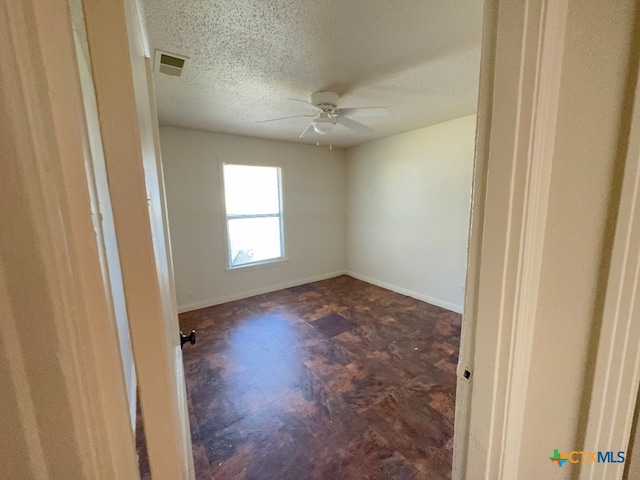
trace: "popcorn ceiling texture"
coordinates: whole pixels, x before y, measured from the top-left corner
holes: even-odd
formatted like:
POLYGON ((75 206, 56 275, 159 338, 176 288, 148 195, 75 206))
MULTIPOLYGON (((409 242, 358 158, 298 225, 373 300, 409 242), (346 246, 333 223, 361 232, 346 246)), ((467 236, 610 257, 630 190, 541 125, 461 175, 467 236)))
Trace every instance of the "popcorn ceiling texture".
POLYGON ((308 143, 330 143, 326 136, 297 139, 310 120, 305 117, 258 125, 256 121, 285 116, 311 113, 311 109, 287 98, 307 99, 312 90, 332 90, 340 95, 339 107, 388 106, 394 115, 390 119, 364 118, 359 120, 378 130, 374 137, 363 137, 339 125, 329 139, 334 146, 347 147, 474 113, 476 109, 480 54, 482 2, 477 0, 192 0, 143 0, 150 46, 190 57, 192 61, 181 79, 154 73, 160 124, 308 143))

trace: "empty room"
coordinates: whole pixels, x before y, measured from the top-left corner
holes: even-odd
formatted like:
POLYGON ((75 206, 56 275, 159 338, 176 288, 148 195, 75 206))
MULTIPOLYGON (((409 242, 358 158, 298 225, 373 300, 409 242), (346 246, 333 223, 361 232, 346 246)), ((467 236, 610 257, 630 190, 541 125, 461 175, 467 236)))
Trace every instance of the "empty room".
POLYGON ((456 379, 463 307, 476 124, 482 12, 482 2, 382 2, 246 2, 204 3, 145 2, 145 18, 154 66, 154 83, 178 311, 183 334, 195 331, 195 344, 187 341, 183 351, 196 478, 228 479, 451 478, 456 379))
POLYGON ((499 1, 469 2, 393 1, 260 1, 20 0, 0 7, 0 40, 5 54, 0 83, 2 161, 0 216, 0 342, 3 478, 20 479, 446 479, 640 478, 638 386, 640 382, 640 110, 640 2, 565 0, 499 1))

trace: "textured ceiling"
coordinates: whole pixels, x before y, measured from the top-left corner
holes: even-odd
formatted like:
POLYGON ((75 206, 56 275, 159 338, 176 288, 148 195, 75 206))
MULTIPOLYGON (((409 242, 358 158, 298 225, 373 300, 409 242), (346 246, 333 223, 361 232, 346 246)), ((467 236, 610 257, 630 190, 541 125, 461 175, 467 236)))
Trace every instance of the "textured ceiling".
POLYGON ((179 78, 153 73, 161 124, 276 139, 347 147, 474 113, 476 109, 480 55, 482 4, 479 0, 143 0, 151 50, 156 48, 187 56, 191 59, 185 74, 179 78), (303 140, 297 138, 310 121, 305 118, 258 124, 254 122, 271 118, 311 113, 311 108, 287 98, 307 99, 314 90, 332 90, 340 95, 339 107, 386 106, 393 112, 390 118, 353 118, 376 129, 375 136, 361 136, 339 125, 330 136, 315 135, 303 140))

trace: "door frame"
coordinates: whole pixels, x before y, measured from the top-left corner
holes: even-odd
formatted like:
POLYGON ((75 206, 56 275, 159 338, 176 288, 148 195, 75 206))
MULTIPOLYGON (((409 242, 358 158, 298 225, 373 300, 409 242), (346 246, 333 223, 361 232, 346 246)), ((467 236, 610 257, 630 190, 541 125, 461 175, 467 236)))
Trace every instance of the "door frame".
POLYGON ((524 411, 532 335, 541 267, 557 110, 568 0, 530 0, 525 2, 485 1, 476 151, 470 227, 466 296, 458 375, 454 440, 454 478, 468 478, 467 466, 472 464, 477 478, 515 478, 524 411), (465 371, 471 372, 471 378, 465 378, 465 371))
MULTIPOLYGON (((109 290, 105 248, 101 241, 101 219, 91 162, 91 152, 69 3, 55 0, 11 0, 0 7, 1 40, 12 68, 3 69, 0 78, 3 119, 3 158, 11 188, 2 189, 12 198, 3 198, 3 231, 31 236, 3 242, 0 273, 1 345, 8 369, 17 417, 16 430, 28 450, 27 468, 33 478, 139 478, 135 439, 130 417, 116 322, 109 290), (32 347, 42 344, 41 363, 34 362, 32 347), (25 297, 29 283, 41 286, 36 295, 25 297), (53 387, 42 378, 45 373, 61 378, 53 387), (34 248, 30 251, 9 248, 19 242, 34 248), (19 209, 11 208, 17 198, 25 199, 19 209), (31 279, 22 278, 28 270, 31 279)), ((121 264, 151 471, 155 479, 194 479, 193 461, 168 232, 149 55, 138 6, 129 0, 107 2, 88 0, 83 3, 84 17, 121 264)))
MULTIPOLYGON (((630 440, 640 381, 640 286, 640 65, 635 63, 635 91, 628 137, 615 231, 602 314, 602 321, 594 335, 594 343, 597 347, 594 363, 594 374, 590 384, 592 393, 584 435, 584 445, 596 445, 603 451, 618 451, 623 445, 627 453, 630 440)), ((623 478, 626 464, 607 463, 599 470, 591 469, 584 473, 584 478, 591 480, 598 478, 623 478)), ((635 445, 637 457, 640 445, 635 445)))
POLYGON ((95 185, 69 5, 53 0, 11 0, 0 5, 0 43, 5 53, 6 66, 0 73, 0 104, 2 108, 2 176, 0 225, 3 238, 0 259, 0 351, 5 352, 10 382, 7 387, 16 399, 17 428, 12 436, 24 438, 25 449, 2 463, 10 470, 15 463, 20 475, 36 479, 61 478, 139 478, 134 436, 130 416, 115 316, 110 295, 105 247, 101 242, 100 212, 95 185))
MULTIPOLYGON (((529 370, 538 302, 556 126, 569 0, 530 0, 523 2, 485 0, 477 137, 465 305, 458 376, 454 446, 453 479, 474 478, 517 479, 522 456, 521 441, 528 394, 529 370)), ((588 372, 582 401, 589 406, 583 434, 578 430, 575 447, 615 451, 628 446, 640 379, 640 303, 635 301, 640 285, 640 83, 636 85, 630 132, 620 131, 629 138, 620 198, 614 198, 617 220, 600 321, 591 334, 591 351, 595 351, 593 379, 588 372)), ((624 464, 610 463, 601 468, 577 470, 579 478, 623 478, 624 464)), ((639 66, 631 60, 632 69, 639 66)))
MULTIPOLYGON (((519 453, 518 442, 526 393, 527 364, 531 350, 530 332, 539 279, 554 126, 568 0, 533 0, 520 2, 485 0, 482 62, 465 317, 460 360, 454 444, 454 478, 515 478, 519 453), (504 236, 486 238, 487 231, 504 231, 504 236), (465 472, 466 465, 474 465, 475 472, 465 472), (462 374, 467 369, 472 373, 468 381, 462 374)), ((69 12, 54 0, 11 0, 2 5, 1 36, 16 74, 0 73, 0 81, 13 135, 4 137, 15 156, 11 168, 26 181, 15 187, 29 199, 30 220, 36 233, 31 239, 44 260, 43 283, 55 300, 50 314, 59 351, 57 369, 66 381, 60 386, 73 420, 69 428, 75 447, 60 460, 83 474, 83 478, 139 478, 114 321, 105 295, 104 260, 95 231, 96 206, 87 172, 87 136, 69 12)), ((112 158, 122 153, 131 165, 112 167, 114 216, 118 210, 123 243, 143 244, 140 251, 155 252, 148 209, 139 214, 143 228, 131 239, 122 229, 127 220, 123 199, 132 197, 125 187, 132 186, 137 204, 148 205, 145 172, 156 171, 157 214, 165 216, 155 122, 144 124, 151 116, 150 66, 139 14, 131 0, 108 2, 85 0, 85 12, 106 154, 112 158), (145 85, 142 94, 134 88, 131 60, 135 57, 145 63, 145 85), (148 112, 141 117, 134 107, 145 96, 148 112), (132 51, 132 58, 113 60, 112 51, 132 51), (153 159, 153 168, 144 169, 145 153, 153 159)), ((631 320, 639 314, 635 295, 640 285, 640 208, 640 89, 636 88, 634 111, 604 305, 592 386, 603 401, 593 401, 584 438, 617 446, 627 443, 639 380, 640 330, 631 320)), ((155 478, 194 478, 184 398, 180 398, 175 300, 171 303, 171 279, 166 277, 169 287, 152 288, 148 304, 133 308, 131 329, 144 413, 149 423, 150 459, 155 478), (169 400, 152 396, 154 391, 168 393, 169 400)), ((3 311, 2 345, 9 353, 12 387, 21 400, 20 423, 29 444, 29 467, 36 478, 46 478, 60 465, 47 462, 43 443, 52 426, 39 423, 35 379, 37 367, 25 360, 27 346, 33 341, 33 333, 22 324, 17 306, 40 300, 22 298, 10 285, 10 271, 3 262, 0 279, 0 305, 3 311)), ((144 271, 158 273, 155 260, 133 258, 130 246, 124 245, 123 272, 130 286, 134 267, 145 261, 144 271)), ((155 256, 165 263, 163 274, 171 275, 166 227, 161 235, 165 250, 155 256)), ((621 466, 610 466, 614 476, 622 476, 621 466)))
POLYGON ((149 463, 153 479, 193 479, 194 473, 191 437, 177 311, 157 120, 151 76, 152 70, 141 4, 132 0, 83 0, 84 15, 113 212, 117 235, 139 391, 149 463))

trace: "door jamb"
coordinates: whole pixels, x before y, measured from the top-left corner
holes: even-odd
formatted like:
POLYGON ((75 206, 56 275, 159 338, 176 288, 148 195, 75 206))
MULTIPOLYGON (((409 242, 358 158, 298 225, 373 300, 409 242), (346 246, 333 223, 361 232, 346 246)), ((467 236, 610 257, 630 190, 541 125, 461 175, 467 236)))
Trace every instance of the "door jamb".
MULTIPOLYGON (((454 478, 517 478, 520 459, 520 444, 525 406, 539 283, 560 85, 568 0, 531 0, 521 3, 486 0, 476 154, 465 311, 459 368, 454 445, 454 478), (470 383, 461 375, 467 369, 473 373, 470 383), (495 232, 506 232, 500 239, 495 232)), ((614 240, 597 351, 589 414, 586 424, 585 447, 616 451, 628 444, 640 378, 640 306, 635 294, 640 290, 640 85, 638 81, 635 90, 635 99, 614 240)), ((624 465, 611 463, 596 471, 598 477, 622 478, 624 465)), ((595 468, 579 475, 595 479, 595 468)))
POLYGON ((85 19, 114 217, 118 240, 134 356, 151 473, 154 478, 181 479, 194 478, 194 472, 185 383, 169 246, 159 150, 156 139, 157 118, 152 117, 153 109, 148 52, 140 6, 132 0, 83 0, 85 19), (113 55, 114 50, 129 55, 113 55))
MULTIPOLYGON (((7 178, 14 182, 12 191, 21 193, 29 201, 20 223, 33 225, 31 258, 41 258, 42 264, 30 271, 32 281, 46 287, 35 296, 25 299, 18 286, 10 285, 20 277, 11 275, 9 262, 2 261, 0 288, 1 319, 11 330, 2 329, 2 340, 15 355, 8 356, 12 386, 20 395, 22 432, 30 448, 25 468, 37 479, 51 478, 67 473, 89 479, 114 478, 139 478, 134 436, 131 424, 113 307, 109 296, 105 252, 100 240, 99 208, 93 188, 90 152, 69 7, 64 8, 55 0, 6 1, 0 8, 0 38, 13 68, 1 69, 0 81, 3 116, 3 147, 7 178), (63 431, 74 447, 52 459, 42 439, 59 435, 63 431), (42 388, 35 379, 42 377, 42 370, 60 373, 64 381, 49 387, 50 397, 40 396, 42 388), (57 349, 45 368, 25 352, 39 345, 57 349), (43 405, 55 401, 58 411, 42 419, 43 405), (63 407, 68 408, 72 422, 60 425, 63 407), (33 305, 37 306, 39 318, 23 317, 33 305)), ((10 208, 15 199, 3 198, 3 205, 10 208)), ((20 258, 21 250, 17 249, 5 253, 20 258)), ((16 245, 23 238, 9 238, 9 245, 16 245)))
POLYGON ((485 7, 476 153, 469 247, 469 262, 458 378, 454 443, 454 478, 468 478, 468 464, 483 478, 516 478, 532 341, 532 335, 540 276, 557 112, 568 0, 531 0, 519 3, 486 0, 485 7), (465 369, 473 373, 468 381, 464 376, 465 369))
MULTIPOLYGON (((637 295, 640 290, 640 69, 637 64, 634 106, 633 107, 617 218, 602 317, 598 341, 592 392, 585 432, 585 445, 595 445, 601 450, 618 452, 621 448, 628 449, 640 382, 640 300, 637 295)), ((590 480, 597 478, 623 478, 625 463, 604 463, 600 469, 585 469, 584 477, 590 480)))

